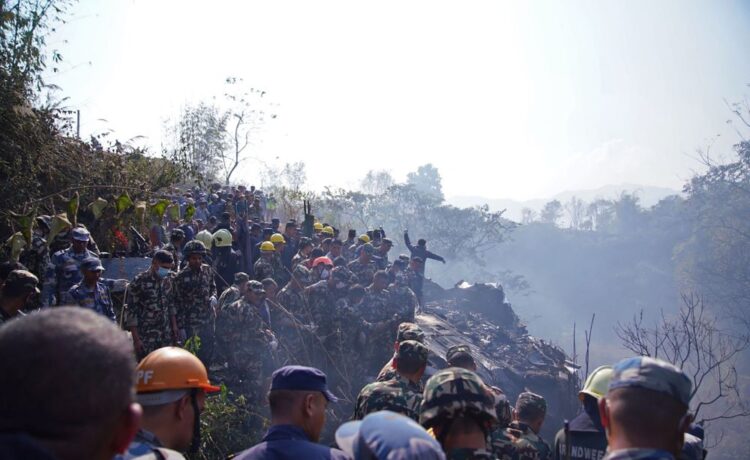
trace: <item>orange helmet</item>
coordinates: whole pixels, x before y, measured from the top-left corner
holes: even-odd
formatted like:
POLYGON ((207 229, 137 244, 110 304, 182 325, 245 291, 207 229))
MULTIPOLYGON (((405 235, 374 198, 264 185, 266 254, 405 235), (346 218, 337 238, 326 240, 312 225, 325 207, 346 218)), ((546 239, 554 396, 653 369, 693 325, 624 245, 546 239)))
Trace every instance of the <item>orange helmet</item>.
POLYGON ((210 384, 205 366, 198 358, 189 352, 179 347, 165 347, 153 351, 142 360, 137 367, 137 393, 145 393, 172 390, 191 389, 195 388, 210 392, 220 391, 220 387, 210 384))

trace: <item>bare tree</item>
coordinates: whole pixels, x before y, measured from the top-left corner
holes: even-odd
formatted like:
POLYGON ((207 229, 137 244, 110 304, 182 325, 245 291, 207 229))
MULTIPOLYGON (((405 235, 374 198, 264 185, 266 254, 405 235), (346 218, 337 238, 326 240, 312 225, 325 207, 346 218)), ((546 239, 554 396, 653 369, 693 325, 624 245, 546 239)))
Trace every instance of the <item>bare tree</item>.
POLYGON ((652 329, 644 325, 643 311, 629 323, 616 325, 615 331, 625 348, 639 355, 663 359, 681 368, 692 380, 691 407, 697 422, 703 424, 722 419, 731 419, 750 416, 750 408, 741 396, 736 365, 737 358, 748 346, 748 336, 734 336, 719 328, 717 321, 705 308, 703 298, 695 294, 682 294, 683 306, 674 318, 669 317, 663 312, 652 329))
POLYGON ((524 207, 521 211, 521 223, 525 225, 527 225, 535 221, 536 219, 536 213, 533 209, 526 207, 524 207))
POLYGON ((581 229, 586 212, 586 207, 584 201, 574 196, 565 204, 564 207, 568 215, 569 224, 570 228, 574 229, 579 230, 581 229))
POLYGON ((223 150, 219 156, 224 174, 225 183, 229 184, 233 174, 241 162, 249 158, 245 156, 248 146, 252 144, 252 138, 264 127, 267 120, 276 118, 276 114, 266 112, 269 106, 265 101, 266 91, 253 88, 246 91, 240 91, 242 79, 230 77, 225 80, 230 89, 224 95, 231 107, 228 112, 231 116, 231 122, 227 121, 226 133, 228 146, 223 150))

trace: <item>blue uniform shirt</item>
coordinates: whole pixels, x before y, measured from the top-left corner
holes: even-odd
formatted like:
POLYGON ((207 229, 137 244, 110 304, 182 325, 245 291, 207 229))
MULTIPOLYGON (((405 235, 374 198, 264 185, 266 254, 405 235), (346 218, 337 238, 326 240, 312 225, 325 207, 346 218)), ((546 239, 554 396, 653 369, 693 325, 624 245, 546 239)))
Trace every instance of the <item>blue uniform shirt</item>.
POLYGON ((65 293, 74 285, 80 282, 82 278, 80 267, 82 261, 87 258, 92 257, 96 257, 96 254, 87 249, 80 253, 75 253, 71 246, 70 248, 56 252, 51 258, 46 274, 46 279, 43 287, 42 300, 45 305, 51 305, 53 295, 59 305, 65 293))
POLYGON ((71 287, 63 298, 65 304, 69 304, 78 305, 84 308, 87 308, 105 316, 115 322, 116 320, 113 304, 110 294, 110 289, 114 284, 115 280, 105 279, 100 279, 94 288, 90 289, 81 282, 71 287))
POLYGON ((238 454, 234 458, 238 460, 286 460, 309 459, 352 460, 347 454, 339 450, 311 442, 300 427, 289 425, 277 425, 271 427, 259 444, 238 454))

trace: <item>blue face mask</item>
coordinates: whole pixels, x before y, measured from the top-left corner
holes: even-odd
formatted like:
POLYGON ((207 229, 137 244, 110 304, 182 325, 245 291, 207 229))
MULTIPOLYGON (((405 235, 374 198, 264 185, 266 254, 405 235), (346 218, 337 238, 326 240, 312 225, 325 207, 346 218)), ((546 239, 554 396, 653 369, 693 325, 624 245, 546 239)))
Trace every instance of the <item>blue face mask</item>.
POLYGON ((159 267, 157 271, 157 275, 161 278, 163 278, 169 275, 170 271, 170 269, 162 267, 159 267))

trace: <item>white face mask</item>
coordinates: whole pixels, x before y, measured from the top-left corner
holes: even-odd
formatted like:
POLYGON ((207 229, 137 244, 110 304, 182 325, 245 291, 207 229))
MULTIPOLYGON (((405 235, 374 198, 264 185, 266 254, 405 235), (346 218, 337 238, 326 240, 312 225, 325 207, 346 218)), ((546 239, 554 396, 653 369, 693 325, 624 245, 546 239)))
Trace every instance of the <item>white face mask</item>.
POLYGON ((330 273, 328 269, 323 269, 320 274, 320 276, 321 280, 325 280, 329 278, 330 273))

